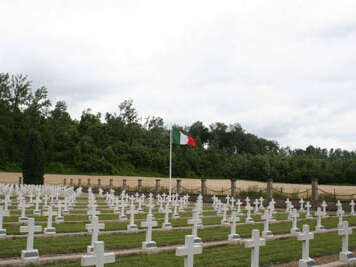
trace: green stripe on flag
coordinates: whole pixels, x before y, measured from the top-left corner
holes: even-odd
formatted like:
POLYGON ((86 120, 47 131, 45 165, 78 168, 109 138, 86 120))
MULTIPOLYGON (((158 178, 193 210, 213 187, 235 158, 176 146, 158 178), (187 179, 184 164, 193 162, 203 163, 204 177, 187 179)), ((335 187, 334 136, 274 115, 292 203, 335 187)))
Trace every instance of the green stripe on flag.
POLYGON ((172 134, 173 144, 177 144, 180 145, 180 132, 178 130, 174 129, 173 128, 172 134))

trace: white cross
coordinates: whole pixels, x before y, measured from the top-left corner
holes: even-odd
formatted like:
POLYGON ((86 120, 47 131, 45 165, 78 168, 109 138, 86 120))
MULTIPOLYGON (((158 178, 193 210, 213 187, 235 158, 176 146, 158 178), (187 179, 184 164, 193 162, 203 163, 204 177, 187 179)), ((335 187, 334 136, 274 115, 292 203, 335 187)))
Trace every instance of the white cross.
POLYGON ((317 216, 317 221, 316 230, 318 231, 323 229, 323 226, 321 224, 321 217, 323 214, 323 213, 320 208, 321 207, 318 207, 316 213, 315 211, 315 216, 317 216))
POLYGON ((299 216, 299 214, 298 214, 296 209, 293 209, 291 214, 292 220, 292 225, 291 232, 294 233, 298 231, 297 224, 297 219, 299 216))
POLYGON ((304 201, 302 197, 299 202, 300 204, 300 212, 304 212, 304 206, 303 208, 304 201))
POLYGON ((355 204, 354 200, 351 200, 350 204, 351 208, 351 212, 350 210, 351 215, 354 215, 355 214, 354 209, 355 204))
POLYGON ((37 194, 35 201, 35 209, 34 213, 35 211, 40 212, 39 209, 40 196, 38 195, 37 194))
POLYGON ((188 224, 192 224, 193 225, 192 229, 192 233, 194 237, 197 237, 197 230, 198 224, 200 224, 202 222, 197 212, 194 212, 193 215, 192 219, 190 219, 188 220, 188 224))
POLYGON ((230 196, 227 195, 225 199, 226 199, 226 204, 229 205, 230 203, 230 196))
POLYGON ((253 204, 255 205, 254 210, 254 212, 255 214, 259 213, 258 208, 259 210, 259 200, 256 198, 253 204))
POLYGON ((268 210, 267 209, 264 211, 264 215, 261 216, 261 219, 264 220, 264 232, 263 230, 262 235, 267 235, 269 232, 269 222, 271 218, 271 216, 268 210))
POLYGON ((251 218, 251 214, 252 206, 251 208, 250 203, 248 203, 245 208, 247 211, 246 219, 245 220, 246 222, 250 222, 254 220, 251 218))
POLYGON ((261 196, 259 200, 260 201, 260 205, 259 209, 264 209, 263 202, 264 202, 264 198, 261 196))
POLYGON ((147 227, 146 236, 146 242, 151 242, 152 240, 152 227, 157 226, 157 221, 153 221, 152 218, 152 214, 147 214, 147 218, 145 222, 141 222, 141 227, 147 227))
POLYGON ((343 221, 342 227, 338 229, 338 235, 342 236, 342 252, 348 252, 348 243, 349 235, 353 234, 352 233, 352 228, 349 228, 349 224, 348 221, 343 221))
POLYGON ((105 228, 105 224, 101 223, 99 223, 98 218, 98 216, 94 216, 93 215, 91 224, 86 224, 86 229, 90 232, 92 233, 91 243, 92 247, 97 240, 98 242, 98 237, 99 231, 105 228))
POLYGON ((252 248, 251 257, 251 267, 259 267, 259 247, 261 246, 265 246, 266 243, 265 240, 266 239, 260 238, 260 231, 256 229, 255 228, 252 232, 252 239, 250 239, 246 240, 245 245, 246 248, 252 248))
POLYGON ((176 256, 184 256, 184 267, 193 267, 194 259, 194 255, 203 253, 202 252, 202 246, 200 245, 195 245, 194 242, 194 236, 192 235, 186 235, 185 238, 185 245, 181 247, 177 247, 176 250, 176 256))
POLYGON ((339 207, 338 205, 338 209, 336 214, 337 214, 338 217, 339 215, 339 220, 338 227, 341 227, 343 222, 343 218, 344 212, 342 209, 342 208, 341 204, 339 207))
POLYGON ((227 218, 227 213, 228 209, 227 204, 224 204, 223 209, 223 217, 221 221, 221 224, 225 224, 228 223, 227 218))
POLYGON ((314 238, 314 233, 309 232, 309 225, 305 225, 307 224, 303 225, 303 232, 299 233, 298 234, 297 238, 299 241, 303 241, 302 248, 302 259, 304 260, 308 260, 309 258, 309 240, 310 240, 314 238))
POLYGON ((246 204, 247 205, 248 205, 250 200, 248 196, 247 196, 245 200, 246 204))
POLYGON ((235 197, 231 197, 230 201, 231 205, 230 204, 231 208, 232 210, 234 207, 234 203, 237 201, 233 198, 235 197))
POLYGON ((1 207, 0 205, 0 229, 2 229, 3 225, 3 217, 5 216, 9 216, 9 211, 4 210, 2 205, 1 207))
POLYGON ((236 216, 236 211, 234 210, 232 210, 230 219, 231 225, 230 235, 232 236, 236 235, 236 222, 240 221, 240 218, 236 216))
POLYGON ((24 199, 23 199, 20 204, 21 210, 21 217, 25 218, 26 216, 26 207, 30 207, 28 206, 30 205, 26 204, 26 200, 24 199))
POLYGON ((322 205, 323 211, 323 217, 326 217, 327 216, 326 209, 327 206, 326 201, 323 201, 321 207, 322 205))
POLYGON ((241 205, 242 203, 239 198, 236 203, 237 207, 237 213, 240 214, 241 212, 241 205))
POLYGON ((288 197, 285 202, 286 206, 286 212, 289 212, 290 208, 290 203, 291 203, 288 197))
POLYGON ((306 218, 310 218, 311 216, 310 215, 310 211, 311 205, 309 201, 307 201, 305 206, 307 210, 306 214, 306 218))
POLYGON ((129 215, 130 213, 130 225, 133 225, 131 226, 135 225, 134 222, 135 213, 136 215, 137 213, 135 209, 135 205, 132 203, 130 206, 129 215))
POLYGON ((104 253, 104 242, 102 241, 96 241, 94 244, 94 254, 92 255, 83 255, 81 258, 81 266, 89 266, 94 265, 97 267, 102 267, 107 263, 114 263, 115 261, 115 257, 114 253, 104 253))
POLYGON ((165 207, 165 214, 164 221, 163 225, 168 225, 169 223, 169 213, 171 212, 169 206, 168 202, 165 207))
POLYGON ((35 232, 39 232, 42 231, 42 226, 35 226, 35 219, 33 218, 29 218, 27 226, 20 226, 20 232, 23 233, 28 233, 27 238, 27 246, 26 250, 33 250, 34 234, 35 232))
POLYGON ((47 223, 47 228, 51 228, 52 226, 52 216, 56 215, 57 213, 53 211, 53 209, 51 205, 48 207, 48 211, 43 214, 47 216, 48 216, 47 223))

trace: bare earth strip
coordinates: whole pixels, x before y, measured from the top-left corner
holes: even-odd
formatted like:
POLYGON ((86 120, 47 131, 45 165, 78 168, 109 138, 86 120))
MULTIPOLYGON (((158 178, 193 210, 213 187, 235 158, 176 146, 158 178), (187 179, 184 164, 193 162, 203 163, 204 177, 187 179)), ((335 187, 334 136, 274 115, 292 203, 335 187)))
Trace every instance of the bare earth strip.
MULTIPOLYGON (((143 187, 154 187, 157 179, 159 179, 161 187, 165 188, 169 187, 169 178, 126 176, 99 176, 77 175, 45 174, 45 183, 55 185, 63 185, 65 178, 67 186, 73 178, 73 184, 77 185, 80 179, 83 186, 87 185, 89 178, 92 186, 97 186, 99 178, 101 181, 101 186, 109 186, 110 180, 111 178, 114 187, 121 187, 123 183, 123 179, 126 179, 128 187, 136 188, 138 184, 138 180, 141 179, 143 187)), ((227 179, 208 179, 207 184, 208 194, 231 194, 231 181, 227 179)), ((319 185, 319 192, 321 195, 324 191, 331 194, 342 195, 349 195, 356 194, 356 186, 319 185)), ((273 183, 273 189, 287 193, 304 192, 308 190, 310 197, 311 184, 297 184, 273 183)), ((201 188, 201 183, 200 179, 180 178, 172 178, 172 187, 174 192, 176 185, 176 180, 180 179, 183 190, 190 192, 200 192, 201 188)), ((237 180, 236 186, 238 191, 246 191, 249 189, 266 191, 266 183, 262 182, 242 180, 237 180)), ((10 183, 14 184, 19 182, 19 177, 21 177, 23 173, 14 173, 0 172, 0 183, 10 183)))

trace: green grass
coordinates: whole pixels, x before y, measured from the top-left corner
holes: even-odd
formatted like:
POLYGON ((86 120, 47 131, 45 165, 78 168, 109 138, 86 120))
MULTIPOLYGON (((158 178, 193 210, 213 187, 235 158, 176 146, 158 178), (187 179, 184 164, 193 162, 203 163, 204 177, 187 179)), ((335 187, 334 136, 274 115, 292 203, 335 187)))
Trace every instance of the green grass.
MULTIPOLYGON (((240 245, 226 245, 202 249, 203 253, 194 257, 194 266, 204 266, 245 267, 250 265, 251 249, 247 249, 240 245)), ((287 238, 278 240, 267 241, 265 246, 260 248, 260 265, 266 265, 281 262, 288 262, 301 259, 301 249, 302 243, 295 238, 287 238)), ((122 266, 126 267, 135 266, 149 267, 156 266, 170 266, 174 267, 183 266, 183 257, 179 257, 175 256, 175 252, 163 252, 158 254, 140 254, 116 257, 116 262, 106 266, 122 266)), ((326 234, 316 234, 315 239, 310 241, 310 253, 311 257, 315 257, 325 255, 338 253, 341 249, 341 238, 335 233, 330 233, 326 234)), ((47 266, 56 266, 71 267, 80 266, 79 262, 74 263, 60 264, 53 264, 47 266)), ((351 250, 356 248, 356 235, 350 236, 349 244, 351 250)), ((105 242, 105 249, 109 249, 108 248, 105 242)))
MULTIPOLYGON (((83 236, 52 237, 40 238, 35 239, 35 248, 39 249, 41 254, 84 252, 87 246, 90 242, 90 235, 83 236)), ((145 238, 145 232, 139 233, 124 233, 108 235, 100 235, 99 240, 104 240, 106 249, 123 249, 140 247, 145 238)), ((172 245, 182 243, 186 234, 191 234, 191 229, 185 230, 174 230, 163 232, 153 232, 153 240, 157 241, 158 246, 172 245)), ((20 255, 21 249, 25 248, 26 238, 13 238, 15 239, 0 240, 0 257, 7 257, 20 255)), ((205 241, 226 240, 230 230, 230 227, 216 227, 212 228, 198 229, 198 235, 205 241)), ((250 236, 252 229, 263 230, 263 224, 258 224, 254 225, 245 225, 237 227, 237 231, 242 237, 246 238, 250 236)), ((286 223, 270 224, 270 230, 275 234, 289 233, 291 227, 291 223, 286 223)), ((323 225, 327 228, 335 227, 339 219, 332 217, 327 219, 323 220, 323 225)), ((298 222, 298 227, 302 227, 302 224, 309 224, 312 230, 316 224, 315 220, 305 220, 298 222)), ((356 225, 356 217, 348 217, 350 225, 356 225)), ((84 227, 84 224, 78 224, 77 227, 84 227)), ((67 225, 72 230, 74 225, 67 225)), ((110 227, 108 224, 106 228, 110 227)))

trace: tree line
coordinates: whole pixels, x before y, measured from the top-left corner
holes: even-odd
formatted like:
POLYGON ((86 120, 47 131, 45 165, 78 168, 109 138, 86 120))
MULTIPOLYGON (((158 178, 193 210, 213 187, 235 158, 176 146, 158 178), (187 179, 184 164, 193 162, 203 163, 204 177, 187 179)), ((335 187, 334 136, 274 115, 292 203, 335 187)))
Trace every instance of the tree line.
MULTIPOLYGON (((128 175, 167 177, 169 169, 169 129, 162 118, 153 116, 140 118, 131 100, 126 100, 119 104, 117 113, 94 114, 89 108, 83 111, 79 120, 71 118, 64 101, 59 101, 54 104, 48 99, 48 90, 44 87, 34 89, 28 77, 24 75, 13 75, 6 73, 0 73, 0 171, 22 171, 38 161, 43 161, 44 171, 48 173, 75 174, 128 175)), ((280 146, 277 142, 258 137, 245 131, 239 123, 228 125, 222 122, 216 122, 206 127, 200 120, 189 126, 174 125, 179 129, 196 139, 197 147, 173 146, 172 177, 241 179, 264 181, 271 177, 275 182, 309 183, 312 178, 318 178, 319 183, 354 184, 356 176, 356 152, 339 149, 322 149, 311 145, 304 149, 292 149, 280 146)))

